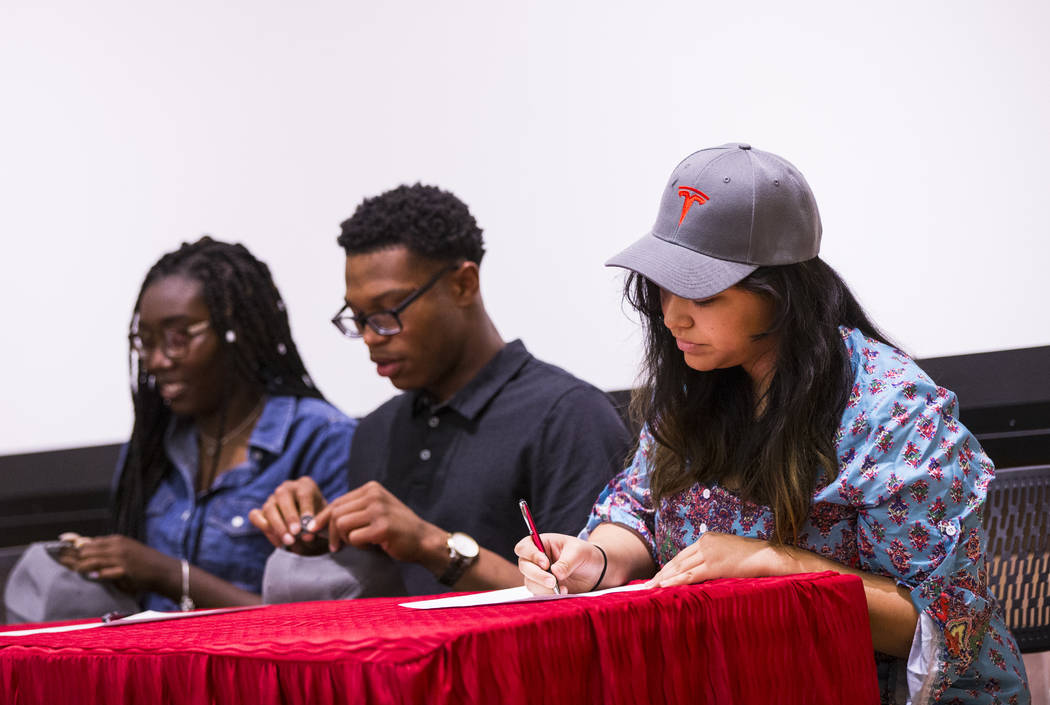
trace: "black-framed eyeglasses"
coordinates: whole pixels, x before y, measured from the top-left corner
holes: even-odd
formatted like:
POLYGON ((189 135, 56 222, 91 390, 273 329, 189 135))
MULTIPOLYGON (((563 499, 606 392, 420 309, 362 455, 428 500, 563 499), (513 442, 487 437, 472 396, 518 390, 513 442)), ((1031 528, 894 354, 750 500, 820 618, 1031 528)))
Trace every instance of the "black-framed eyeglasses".
MULTIPOLYGON (((171 325, 162 327, 161 332, 159 346, 163 354, 170 360, 178 360, 187 357, 193 339, 204 333, 211 325, 210 321, 205 320, 187 325, 171 325)), ((147 358, 158 346, 158 342, 153 335, 135 329, 129 336, 129 342, 133 350, 142 358, 147 358)))
POLYGON ((366 325, 379 335, 390 336, 400 333, 403 328, 399 315, 412 303, 432 288, 443 275, 457 268, 460 264, 452 263, 444 267, 434 274, 428 281, 391 309, 386 310, 362 316, 345 313, 350 304, 345 304, 331 320, 337 329, 345 336, 356 339, 362 337, 366 325))

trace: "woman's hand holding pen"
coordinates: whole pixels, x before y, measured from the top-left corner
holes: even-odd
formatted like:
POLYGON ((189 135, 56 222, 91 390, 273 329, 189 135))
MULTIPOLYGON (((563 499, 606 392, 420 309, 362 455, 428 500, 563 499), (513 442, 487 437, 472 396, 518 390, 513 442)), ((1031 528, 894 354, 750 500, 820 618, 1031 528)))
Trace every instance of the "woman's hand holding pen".
MULTIPOLYGON (((628 579, 643 577, 643 571, 651 575, 654 567, 647 553, 639 553, 636 538, 624 529, 610 525, 601 525, 594 533, 602 535, 600 543, 609 556, 608 564, 595 543, 559 534, 542 534, 541 538, 553 561, 553 567, 545 555, 535 547, 530 537, 523 538, 515 547, 519 568, 525 579, 525 586, 535 594, 549 594, 553 592, 556 579, 570 594, 595 590, 604 567, 608 572, 601 582, 601 588, 622 584, 628 579), (622 577, 621 557, 634 566, 622 577)), ((708 532, 662 567, 649 581, 648 587, 665 587, 699 582, 721 577, 759 577, 801 571, 789 552, 775 549, 766 541, 713 532, 708 532)))
POLYGON ((657 570, 645 541, 632 530, 613 523, 601 523, 591 531, 588 541, 560 534, 542 534, 541 539, 553 562, 551 572, 547 572, 548 559, 533 543, 531 537, 525 537, 515 547, 520 571, 525 578, 525 586, 535 594, 550 594, 554 588, 552 574, 569 593, 585 592, 623 585, 633 580, 651 577, 657 570))
POLYGON ((540 535, 553 561, 553 567, 545 554, 538 550, 529 536, 524 537, 515 547, 515 553, 518 557, 518 567, 524 578, 525 586, 534 594, 550 594, 554 592, 556 577, 563 593, 577 593, 591 591, 594 587, 605 566, 605 558, 595 544, 567 535, 546 533, 540 535))

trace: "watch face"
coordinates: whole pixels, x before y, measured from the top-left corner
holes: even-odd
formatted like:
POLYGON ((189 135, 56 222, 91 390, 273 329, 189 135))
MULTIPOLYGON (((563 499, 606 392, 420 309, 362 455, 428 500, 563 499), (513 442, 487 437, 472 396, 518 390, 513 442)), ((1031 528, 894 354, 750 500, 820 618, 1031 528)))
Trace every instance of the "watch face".
POLYGON ((460 532, 452 533, 449 543, 456 552, 462 556, 468 558, 473 558, 477 556, 479 552, 479 548, 477 542, 468 535, 460 532))

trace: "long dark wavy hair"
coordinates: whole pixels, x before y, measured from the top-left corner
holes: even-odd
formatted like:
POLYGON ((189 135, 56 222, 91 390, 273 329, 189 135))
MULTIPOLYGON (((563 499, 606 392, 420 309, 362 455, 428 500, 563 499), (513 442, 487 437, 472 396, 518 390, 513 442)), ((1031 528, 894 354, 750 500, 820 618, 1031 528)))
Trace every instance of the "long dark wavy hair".
MULTIPOLYGON (((185 243, 177 250, 165 255, 148 271, 135 303, 129 332, 135 332, 143 293, 154 283, 169 276, 178 275, 200 282, 212 327, 219 339, 222 362, 226 367, 224 391, 220 414, 220 439, 225 429, 228 403, 237 384, 255 385, 262 394, 323 398, 307 373, 291 334, 285 306, 267 265, 255 258, 243 245, 225 243, 206 236, 193 243, 185 243)), ((163 448, 163 436, 173 414, 156 389, 151 377, 132 348, 129 352, 134 412, 134 425, 112 504, 113 531, 141 540, 144 532, 144 509, 170 466, 163 448)))
POLYGON ((743 500, 771 507, 775 522, 774 543, 794 542, 809 512, 813 492, 836 477, 835 436, 851 390, 853 373, 838 326, 854 327, 870 337, 887 343, 838 274, 818 257, 798 264, 758 268, 736 286, 758 294, 773 303, 773 323, 757 338, 778 335, 774 373, 762 400, 756 399, 749 375, 739 367, 702 372, 689 368, 663 320, 659 287, 639 274, 630 274, 625 285, 625 299, 641 316, 645 333, 645 354, 641 383, 632 400, 632 415, 648 424, 656 442, 649 483, 655 503, 697 483, 729 485, 743 500))

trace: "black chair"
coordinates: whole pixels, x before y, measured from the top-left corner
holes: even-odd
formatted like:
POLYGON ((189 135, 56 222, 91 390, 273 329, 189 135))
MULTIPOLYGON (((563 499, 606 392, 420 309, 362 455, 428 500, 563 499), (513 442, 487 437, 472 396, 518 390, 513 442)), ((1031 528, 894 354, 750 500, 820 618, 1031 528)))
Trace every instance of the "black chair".
POLYGON ((629 389, 623 389, 606 392, 633 437, 637 437, 640 430, 640 425, 635 422, 631 417, 629 407, 633 390, 629 389))
POLYGON ((989 486, 984 517, 988 537, 987 554, 990 587, 1004 607, 1006 622, 1017 640, 1021 651, 1028 653, 1050 650, 1050 507, 1050 465, 998 469, 996 477, 989 486))
MULTIPOLYGON (((27 545, 35 541, 55 540, 62 531, 73 531, 90 537, 108 532, 110 483, 120 450, 120 444, 107 445, 15 455, 0 456, 0 543, 0 603, 9 573, 27 545)), ((0 612, 0 624, 5 616, 0 612)))

